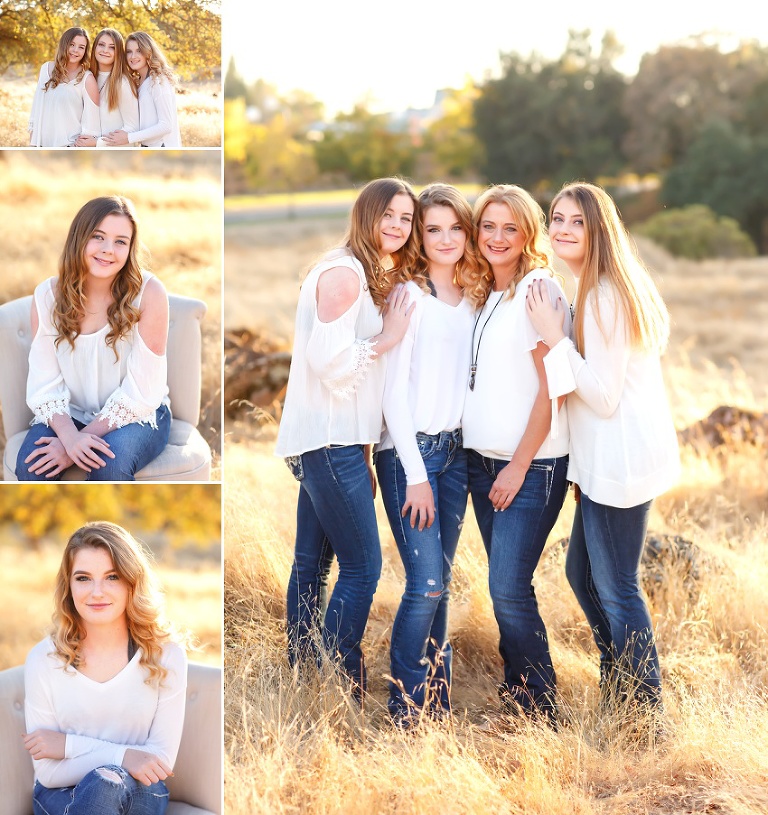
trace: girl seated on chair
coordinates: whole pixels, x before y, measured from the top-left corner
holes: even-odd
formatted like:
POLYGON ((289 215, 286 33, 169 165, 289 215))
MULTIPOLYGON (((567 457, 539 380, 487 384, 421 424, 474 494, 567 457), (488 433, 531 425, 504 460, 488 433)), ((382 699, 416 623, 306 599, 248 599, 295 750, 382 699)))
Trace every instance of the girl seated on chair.
POLYGON ((146 550, 123 528, 108 522, 90 522, 76 531, 67 543, 57 577, 52 634, 32 648, 25 663, 25 746, 33 759, 35 776, 33 807, 35 815, 109 815, 129 812, 133 815, 163 815, 168 804, 168 791, 164 782, 171 774, 180 743, 185 711, 187 663, 184 648, 174 640, 170 626, 163 621, 155 579, 146 550))
POLYGON ((164 450, 169 438, 171 418, 167 382, 166 347, 169 321, 167 293, 158 279, 140 267, 136 216, 131 202, 119 195, 93 199, 82 207, 71 224, 60 261, 58 278, 49 278, 35 288, 31 314, 32 339, 26 401, 35 416, 17 457, 16 474, 20 481, 60 480, 65 470, 75 464, 86 472, 88 480, 129 481, 164 450))

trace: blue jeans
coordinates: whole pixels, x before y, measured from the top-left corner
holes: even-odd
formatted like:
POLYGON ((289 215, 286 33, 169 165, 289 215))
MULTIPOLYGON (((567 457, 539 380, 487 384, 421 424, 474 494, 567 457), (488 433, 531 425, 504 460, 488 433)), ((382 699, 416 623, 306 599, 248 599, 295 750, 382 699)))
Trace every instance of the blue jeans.
MULTIPOLYGON (((156 412, 156 429, 150 425, 133 422, 108 432, 103 438, 110 445, 110 449, 115 455, 114 459, 104 456, 105 466, 91 471, 86 476, 87 481, 134 481, 136 473, 161 454, 168 442, 171 424, 171 414, 167 405, 161 405, 156 412)), ((43 424, 35 424, 28 431, 17 456, 16 475, 19 481, 33 481, 48 482, 61 480, 63 473, 49 477, 44 474, 30 473, 24 460, 38 448, 35 443, 39 438, 55 436, 53 429, 43 424)), ((83 423, 73 419, 78 431, 85 427, 83 423)))
POLYGON ((431 527, 420 530, 410 526, 410 512, 404 519, 401 514, 406 495, 406 475, 399 457, 393 448, 376 453, 376 467, 382 498, 406 574, 406 586, 393 626, 391 638, 391 677, 388 706, 393 718, 407 716, 426 704, 434 710, 450 711, 450 691, 452 652, 447 633, 449 600, 452 565, 464 519, 468 493, 466 452, 461 445, 461 430, 431 435, 418 433, 416 438, 434 497, 435 518, 431 527))
POLYGON ((124 768, 114 765, 106 765, 90 772, 74 787, 48 788, 36 781, 33 793, 33 815, 163 815, 168 805, 169 795, 165 783, 161 781, 146 787, 132 777, 124 768))
POLYGON ((504 682, 500 689, 501 698, 513 709, 519 708, 528 713, 542 713, 551 719, 555 712, 556 675, 551 660, 545 626, 539 612, 532 579, 548 536, 556 521, 566 494, 568 456, 533 461, 515 498, 506 510, 496 512, 488 496, 497 475, 509 463, 503 460, 488 458, 470 449, 468 456, 469 486, 478 525, 489 560, 489 586, 494 612, 500 631, 499 651, 504 663, 504 682))
POLYGON ((381 570, 382 560, 370 475, 361 444, 323 448, 287 458, 287 464, 300 484, 297 514, 295 553, 287 593, 287 625, 289 661, 293 665, 307 658, 322 663, 322 650, 339 661, 352 681, 352 691, 359 699, 366 688, 366 673, 361 642, 381 570), (328 579, 334 554, 338 560, 339 572, 331 597, 327 599, 328 579))
POLYGON ((583 493, 576 509, 566 561, 566 575, 591 627, 600 655, 601 688, 606 698, 617 692, 620 698, 635 697, 639 701, 655 705, 661 701, 660 667, 649 612, 640 584, 639 569, 652 500, 632 508, 616 508, 593 502, 583 493))

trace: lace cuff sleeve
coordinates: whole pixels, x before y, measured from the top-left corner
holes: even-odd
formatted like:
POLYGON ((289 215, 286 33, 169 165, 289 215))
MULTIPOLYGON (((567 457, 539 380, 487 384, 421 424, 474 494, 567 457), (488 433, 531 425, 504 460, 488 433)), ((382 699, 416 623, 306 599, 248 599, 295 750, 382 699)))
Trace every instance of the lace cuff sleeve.
POLYGON ((148 424, 156 430, 156 410, 138 402, 131 398, 119 387, 109 398, 105 405, 99 413, 98 418, 107 420, 109 428, 120 428, 131 423, 148 424))
POLYGON ((351 369, 346 376, 336 381, 331 391, 335 397, 343 399, 350 399, 359 384, 365 377, 368 370, 378 356, 374 343, 366 339, 355 340, 352 350, 353 355, 351 369))
POLYGON ((30 406, 34 414, 31 425, 42 424, 49 426, 51 418, 55 415, 69 415, 69 394, 46 394, 33 402, 30 406))

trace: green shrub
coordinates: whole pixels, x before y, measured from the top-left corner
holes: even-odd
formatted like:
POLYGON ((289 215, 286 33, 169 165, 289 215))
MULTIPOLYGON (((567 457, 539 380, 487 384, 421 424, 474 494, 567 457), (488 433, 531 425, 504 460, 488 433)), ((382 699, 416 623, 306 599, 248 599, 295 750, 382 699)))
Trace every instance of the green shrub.
POLYGON ((669 209, 658 213, 636 227, 634 231, 654 241, 675 256, 698 260, 709 258, 722 258, 753 257, 757 254, 755 245, 749 236, 741 230, 736 220, 725 216, 719 217, 707 206, 695 204, 678 209, 669 209))

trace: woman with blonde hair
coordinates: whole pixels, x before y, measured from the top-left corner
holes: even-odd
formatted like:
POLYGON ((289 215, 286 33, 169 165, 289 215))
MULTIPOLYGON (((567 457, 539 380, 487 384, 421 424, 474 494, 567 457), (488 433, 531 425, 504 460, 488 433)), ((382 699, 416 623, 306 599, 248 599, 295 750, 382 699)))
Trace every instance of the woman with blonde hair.
POLYGON ((34 416, 17 458, 16 473, 19 480, 59 480, 66 469, 74 464, 86 471, 88 480, 113 481, 135 480, 135 474, 163 451, 169 439, 171 417, 167 381, 168 296, 161 282, 141 266, 137 219, 131 200, 117 195, 92 199, 79 210, 71 224, 59 265, 59 274, 40 283, 34 291, 31 315, 32 333, 26 400, 34 416))
POLYGON ((104 136, 104 144, 108 146, 122 146, 129 144, 150 147, 178 148, 182 146, 177 114, 176 93, 178 79, 170 67, 161 48, 151 36, 144 32, 133 32, 126 37, 125 49, 127 66, 138 89, 139 123, 134 131, 125 126, 104 136))
POLYGON ((561 399, 550 403, 543 361, 546 349, 525 311, 525 294, 528 284, 539 280, 544 297, 564 302, 564 294, 552 271, 550 249, 541 208, 528 192, 515 185, 496 185, 482 192, 473 206, 478 246, 487 266, 475 282, 481 306, 474 325, 470 374, 462 422, 465 446, 468 450, 469 487, 477 520, 489 561, 489 588, 500 635, 499 649, 504 665, 504 679, 499 689, 504 713, 540 716, 554 725, 556 716, 556 676, 549 651, 546 628, 540 615, 532 582, 543 548, 561 509, 567 487, 568 425, 561 399))
POLYGON ((83 28, 73 27, 66 30, 60 38, 55 59, 42 65, 34 97, 29 124, 30 147, 73 147, 81 135, 96 137, 100 134, 99 121, 99 95, 97 83, 89 68, 89 36, 83 28))
POLYGON ((451 572, 467 502, 467 464, 462 442, 461 417, 469 372, 471 335, 476 305, 465 289, 465 282, 477 274, 479 263, 473 236, 472 211, 464 196, 451 185, 437 183, 427 186, 418 197, 418 215, 421 237, 420 255, 406 290, 415 307, 405 336, 389 354, 383 404, 385 430, 374 454, 381 495, 406 574, 405 590, 392 628, 390 653, 391 659, 388 709, 394 722, 403 729, 415 725, 422 714, 439 716, 450 711, 452 651, 448 637, 448 609, 451 572))
POLYGON ((146 550, 124 528, 108 522, 90 522, 76 531, 67 542, 57 578, 52 634, 32 648, 25 663, 25 746, 33 760, 35 779, 33 805, 35 815, 162 815, 169 801, 165 781, 172 773, 182 734, 186 691, 186 654, 169 624, 163 619, 161 598, 146 550))
POLYGON ((592 629, 600 655, 600 684, 604 702, 629 701, 653 711, 661 710, 660 668, 649 611, 640 585, 639 568, 652 500, 676 483, 679 467, 677 440, 665 392, 660 361, 669 333, 669 315, 654 283, 636 253, 611 197, 597 185, 579 182, 563 186, 551 203, 549 232, 556 254, 567 264, 577 281, 572 338, 563 322, 563 309, 544 298, 535 284, 527 296, 529 314, 550 349, 544 360, 551 393, 567 394, 570 441, 569 479, 578 487, 579 495, 566 562, 566 574, 592 629))
POLYGON ((299 483, 295 553, 287 593, 288 654, 292 666, 310 659, 320 664, 324 653, 339 663, 348 678, 353 695, 361 700, 366 686, 366 672, 361 642, 382 565, 374 498, 376 482, 370 462, 371 446, 380 440, 387 353, 402 339, 411 316, 406 292, 394 286, 405 281, 418 253, 418 228, 414 228, 417 200, 409 184, 397 178, 381 178, 364 185, 353 205, 348 233, 341 246, 327 253, 310 271, 302 285, 298 300, 292 361, 276 448, 299 483), (327 598, 327 587, 334 554, 340 570, 332 594, 327 598))
MULTIPOLYGON (((129 76, 125 59, 125 45, 122 35, 113 28, 104 28, 94 38, 90 61, 91 65, 95 70, 100 100, 100 137, 120 129, 131 131, 139 130, 139 112, 136 86, 129 76)), ((75 146, 83 147, 104 146, 103 140, 81 135, 75 146)))

